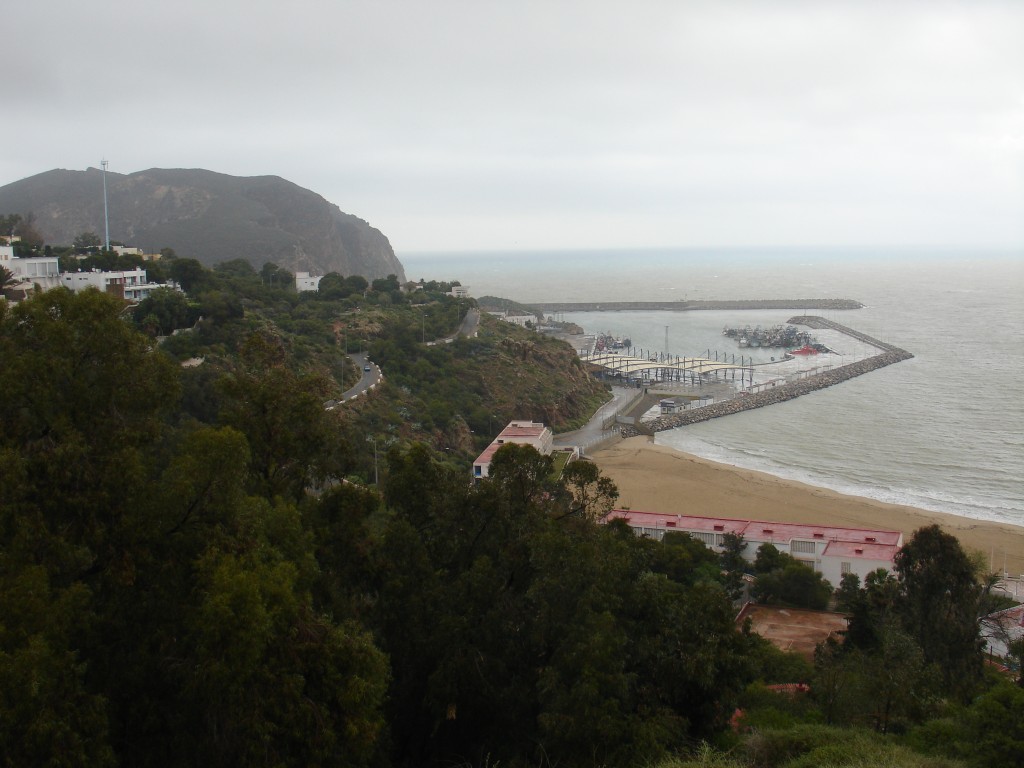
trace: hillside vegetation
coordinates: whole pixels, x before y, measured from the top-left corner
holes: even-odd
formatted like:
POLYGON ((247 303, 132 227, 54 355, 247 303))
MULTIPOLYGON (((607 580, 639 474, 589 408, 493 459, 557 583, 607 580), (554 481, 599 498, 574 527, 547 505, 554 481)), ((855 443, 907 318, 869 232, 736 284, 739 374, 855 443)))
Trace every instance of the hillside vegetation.
POLYGON ((507 417, 533 418, 570 428, 606 396, 563 344, 485 317, 478 338, 426 346, 452 334, 467 308, 434 283, 403 294, 396 278, 325 277, 319 294, 295 294, 272 263, 259 272, 243 261, 209 270, 185 258, 166 266, 191 293, 160 292, 130 313, 110 294, 52 290, 13 307, 0 303, 0 642, 0 764, 15 766, 486 766, 740 766, 744 768, 881 765, 944 768, 1014 765, 1024 748, 1024 689, 983 669, 975 617, 987 603, 977 572, 954 539, 935 527, 918 531, 900 554, 895 572, 840 584, 839 601, 853 618, 846 640, 821 646, 813 661, 782 652, 734 622, 735 563, 681 533, 660 542, 637 537, 622 522, 598 525, 618 494, 591 462, 575 462, 556 475, 550 459, 525 446, 506 445, 494 455, 490 479, 470 484, 469 461, 507 417), (384 370, 385 383, 350 403, 326 407, 360 375, 344 360, 345 347, 367 349, 384 370), (800 682, 810 689, 791 696, 768 686, 800 682))

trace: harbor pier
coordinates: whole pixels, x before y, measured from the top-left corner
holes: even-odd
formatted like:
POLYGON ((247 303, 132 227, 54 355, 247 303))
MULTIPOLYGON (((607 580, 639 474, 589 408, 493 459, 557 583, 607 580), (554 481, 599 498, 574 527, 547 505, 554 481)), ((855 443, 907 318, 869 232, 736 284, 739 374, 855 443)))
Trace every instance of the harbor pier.
POLYGON ((818 329, 829 328, 871 345, 879 350, 878 354, 844 365, 831 367, 795 380, 752 391, 742 390, 730 399, 717 401, 709 405, 684 410, 656 418, 639 428, 635 425, 623 425, 621 431, 622 437, 629 437, 652 431, 663 431, 789 400, 831 386, 889 365, 913 358, 911 353, 830 320, 816 316, 803 315, 789 319, 789 323, 818 329))

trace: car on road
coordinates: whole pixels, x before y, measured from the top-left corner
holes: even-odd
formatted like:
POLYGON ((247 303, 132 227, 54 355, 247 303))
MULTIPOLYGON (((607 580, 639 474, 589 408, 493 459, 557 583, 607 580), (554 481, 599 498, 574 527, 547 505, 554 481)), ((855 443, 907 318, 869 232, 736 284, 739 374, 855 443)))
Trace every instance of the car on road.
POLYGON ((371 366, 368 364, 363 366, 363 371, 366 372, 371 372, 372 370, 371 366))

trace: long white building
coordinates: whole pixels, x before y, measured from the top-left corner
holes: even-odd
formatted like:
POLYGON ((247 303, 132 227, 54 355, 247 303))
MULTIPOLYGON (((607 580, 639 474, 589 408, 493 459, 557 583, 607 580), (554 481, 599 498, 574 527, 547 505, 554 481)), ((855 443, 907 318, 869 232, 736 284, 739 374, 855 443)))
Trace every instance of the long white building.
POLYGON ((817 571, 836 588, 845 573, 855 573, 863 580, 869 573, 881 567, 892 572, 896 554, 903 544, 903 533, 896 531, 858 529, 749 520, 642 512, 619 509, 610 513, 603 522, 622 519, 639 535, 661 540, 667 532, 678 531, 687 533, 717 552, 721 552, 724 535, 730 533, 743 536, 747 546, 743 553, 744 558, 752 562, 761 544, 770 543, 781 552, 786 553, 817 571))

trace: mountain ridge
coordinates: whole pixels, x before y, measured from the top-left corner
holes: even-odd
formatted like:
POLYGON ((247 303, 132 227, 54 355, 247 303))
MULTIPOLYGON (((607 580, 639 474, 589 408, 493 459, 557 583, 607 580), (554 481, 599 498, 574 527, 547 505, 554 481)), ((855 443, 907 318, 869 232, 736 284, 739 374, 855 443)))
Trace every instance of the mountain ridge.
MULTIPOLYGON (((290 270, 324 274, 331 271, 373 279, 394 274, 404 281, 404 269, 383 233, 314 192, 275 175, 238 177, 203 169, 151 169, 125 174, 106 172, 107 195, 111 238, 153 252, 165 247, 173 248, 180 256, 194 258, 207 265, 242 258, 259 268, 268 260, 290 270)), ((34 226, 49 244, 69 244, 82 232, 104 233, 103 172, 92 166, 84 171, 54 169, 0 187, 0 211, 34 216, 34 226)))

